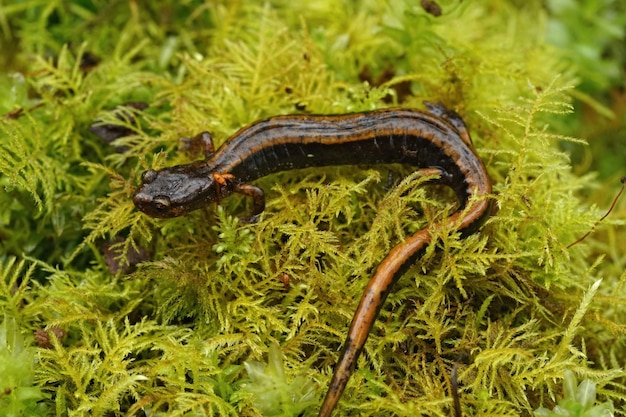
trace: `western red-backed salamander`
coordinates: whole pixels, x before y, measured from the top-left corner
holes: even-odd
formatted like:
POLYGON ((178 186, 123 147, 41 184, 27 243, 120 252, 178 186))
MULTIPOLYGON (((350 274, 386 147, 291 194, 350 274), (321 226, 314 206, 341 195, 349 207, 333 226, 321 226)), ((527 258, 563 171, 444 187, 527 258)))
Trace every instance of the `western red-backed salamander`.
POLYGON ((394 283, 425 249, 432 239, 431 228, 453 227, 464 235, 475 232, 489 214, 491 183, 484 165, 476 154, 466 127, 460 116, 441 105, 426 103, 430 112, 405 109, 388 109, 341 115, 314 115, 278 116, 256 122, 238 131, 215 153, 207 156, 206 160, 143 173, 141 186, 133 198, 136 207, 150 216, 165 218, 183 215, 238 192, 254 198, 252 216, 259 215, 265 208, 263 191, 247 182, 275 172, 315 166, 402 163, 439 176, 437 181, 452 188, 459 201, 458 209, 442 222, 416 232, 394 247, 380 264, 366 287, 352 321, 341 356, 318 416, 327 417, 331 415, 349 379, 380 309, 394 283))

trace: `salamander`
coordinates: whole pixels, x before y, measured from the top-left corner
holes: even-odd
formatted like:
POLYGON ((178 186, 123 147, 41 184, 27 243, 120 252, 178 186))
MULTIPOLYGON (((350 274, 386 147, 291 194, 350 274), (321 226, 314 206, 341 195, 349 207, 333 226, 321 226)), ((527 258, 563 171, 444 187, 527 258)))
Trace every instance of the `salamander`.
POLYGON ((214 153, 209 135, 206 160, 142 173, 142 183, 133 198, 135 206, 148 215, 159 218, 181 216, 238 192, 253 198, 252 219, 265 209, 264 191, 249 182, 279 171, 311 167, 342 165, 402 163, 413 166, 424 173, 437 175, 436 181, 451 188, 459 200, 456 211, 440 222, 418 231, 398 243, 381 262, 366 287, 352 320, 344 346, 319 413, 319 417, 329 417, 340 399, 380 310, 394 283, 423 252, 432 239, 432 231, 437 228, 454 228, 464 236, 476 232, 490 212, 491 182, 485 167, 474 148, 468 131, 460 116, 442 105, 425 102, 429 111, 395 108, 339 115, 297 115, 277 116, 255 122, 239 130, 214 153))

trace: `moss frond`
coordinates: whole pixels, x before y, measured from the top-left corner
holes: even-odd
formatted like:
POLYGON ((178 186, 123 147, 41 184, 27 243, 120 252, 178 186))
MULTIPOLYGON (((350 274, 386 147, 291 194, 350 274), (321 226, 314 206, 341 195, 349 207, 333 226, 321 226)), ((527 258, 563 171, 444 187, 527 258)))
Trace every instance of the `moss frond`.
POLYGON ((0 262, 0 309, 8 316, 14 318, 20 317, 20 311, 25 303, 29 301, 31 286, 31 280, 35 271, 36 265, 33 263, 29 263, 24 259, 19 260, 15 257, 9 257, 0 262))
POLYGON ((209 415, 234 415, 234 408, 214 392, 214 383, 208 376, 215 373, 215 363, 199 353, 197 342, 190 343, 189 332, 166 327, 146 320, 133 324, 125 320, 121 329, 112 320, 103 325, 99 322, 94 323, 93 333, 83 332, 83 347, 67 348, 54 339, 54 348, 40 352, 41 367, 38 372, 39 381, 46 383, 55 382, 50 388, 54 393, 56 401, 76 413, 103 413, 107 411, 121 411, 128 407, 131 400, 140 402, 156 411, 168 409, 181 415, 200 406, 209 415), (153 385, 153 394, 146 396, 145 389, 153 385), (180 389, 184 390, 179 395, 174 393, 180 389), (200 368, 194 364, 204 362, 200 368))
POLYGON ((83 217, 84 228, 91 231, 69 256, 64 262, 70 263, 85 246, 92 245, 98 239, 108 238, 112 240, 128 229, 129 237, 119 244, 115 245, 113 249, 120 248, 117 260, 124 266, 128 265, 128 252, 132 249, 138 250, 138 242, 150 242, 152 238, 150 227, 153 222, 144 216, 140 216, 135 211, 131 201, 133 187, 128 180, 112 169, 99 164, 83 163, 94 175, 104 173, 109 176, 112 189, 107 198, 100 198, 97 207, 83 217))
POLYGON ((23 124, 8 120, 2 120, 0 124, 4 138, 0 147, 0 172, 4 175, 5 187, 16 189, 28 193, 35 203, 39 213, 44 211, 50 213, 53 209, 54 197, 57 191, 63 189, 66 180, 63 174, 67 169, 67 164, 46 154, 45 144, 42 140, 42 132, 37 130, 37 123, 31 119, 29 124, 23 124))
POLYGON ((299 376, 290 381, 286 378, 282 355, 277 345, 273 343, 269 348, 267 364, 254 361, 245 361, 244 365, 248 374, 249 382, 243 385, 243 389, 251 394, 254 399, 254 404, 264 416, 276 416, 313 415, 310 409, 317 402, 315 385, 303 376, 299 376))
POLYGON ((35 349, 30 345, 31 339, 22 335, 15 319, 9 315, 5 314, 0 325, 0 387, 2 391, 0 395, 0 416, 9 417, 14 415, 35 416, 45 414, 48 410, 46 405, 39 401, 46 397, 38 386, 34 384, 34 369, 36 361, 35 349))

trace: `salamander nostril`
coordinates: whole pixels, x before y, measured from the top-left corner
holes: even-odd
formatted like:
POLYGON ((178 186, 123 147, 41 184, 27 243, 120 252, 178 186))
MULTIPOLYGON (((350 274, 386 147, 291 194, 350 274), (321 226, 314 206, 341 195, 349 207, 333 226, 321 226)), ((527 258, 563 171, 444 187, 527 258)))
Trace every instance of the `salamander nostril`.
POLYGON ((133 200, 134 205, 138 208, 142 207, 144 205, 150 201, 151 199, 150 197, 140 192, 139 192, 134 195, 133 200))

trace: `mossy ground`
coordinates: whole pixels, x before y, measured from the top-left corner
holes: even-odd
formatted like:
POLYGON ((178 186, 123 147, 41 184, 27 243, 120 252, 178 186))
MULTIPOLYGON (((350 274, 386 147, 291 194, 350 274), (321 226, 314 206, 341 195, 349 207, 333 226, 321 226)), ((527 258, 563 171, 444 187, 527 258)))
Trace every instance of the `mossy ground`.
POLYGON ((451 372, 457 365, 461 404, 466 415, 530 415, 538 406, 552 407, 560 395, 561 383, 567 370, 597 383, 598 401, 614 401, 617 415, 626 415, 626 240, 620 238, 626 216, 624 200, 593 236, 568 250, 567 245, 590 229, 618 190, 620 173, 598 164, 602 182, 585 171, 585 157, 573 167, 568 154, 585 155, 586 144, 572 137, 625 129, 619 91, 620 51, 579 63, 571 45, 595 45, 610 51, 626 14, 617 3, 604 2, 614 13, 569 14, 567 6, 553 0, 551 13, 538 2, 439 2, 444 13, 436 18, 415 2, 393 1, 160 2, 38 1, 0 3, 3 60, 0 135, 0 272, 0 303, 6 322, 28 338, 6 337, 6 352, 19 345, 20 360, 35 366, 30 373, 2 382, 0 401, 32 415, 260 415, 315 415, 364 285, 388 250, 409 233, 432 224, 455 208, 447 190, 428 186, 415 176, 388 188, 387 173, 409 174, 404 167, 334 167, 280 173, 257 181, 268 196, 267 210, 257 224, 242 226, 237 220, 250 206, 237 196, 183 218, 156 221, 134 210, 131 199, 142 170, 188 162, 195 157, 183 150, 179 139, 208 129, 220 144, 237 129, 259 118, 284 113, 341 113, 397 105, 423 109, 422 100, 440 101, 463 115, 494 183, 495 213, 478 234, 462 239, 452 231, 442 231, 423 258, 401 279, 385 305, 339 407, 338 415, 448 416, 452 412, 451 372), (546 42, 546 28, 586 17, 599 16, 602 32, 591 36, 591 26, 565 45, 546 42), (87 130, 97 120, 126 127, 130 134, 109 145, 87 130), (126 268, 131 253, 145 260, 134 268, 126 268), (144 111, 118 105, 147 102, 144 111), (269 361, 266 369, 252 361, 269 361))

